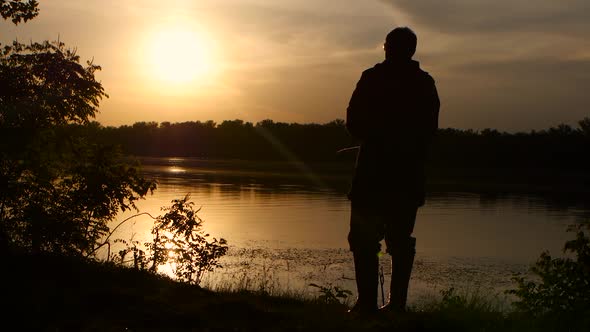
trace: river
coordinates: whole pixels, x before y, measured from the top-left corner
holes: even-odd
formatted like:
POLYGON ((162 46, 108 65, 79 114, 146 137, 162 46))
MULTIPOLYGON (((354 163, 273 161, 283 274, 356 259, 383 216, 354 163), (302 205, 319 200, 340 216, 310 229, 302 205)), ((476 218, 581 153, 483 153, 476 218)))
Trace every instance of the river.
MULTIPOLYGON (((158 190, 137 204, 140 211, 161 215, 160 207, 168 205, 172 199, 181 198, 190 193, 191 199, 200 209, 199 216, 205 221, 204 228, 211 236, 225 238, 231 246, 228 255, 222 259, 224 267, 208 274, 202 284, 213 289, 251 288, 277 294, 286 292, 307 295, 317 291, 310 283, 326 286, 338 286, 354 292, 355 288, 351 254, 346 241, 350 206, 342 187, 335 188, 324 184, 313 174, 286 174, 281 172, 257 171, 255 167, 245 170, 238 168, 204 166, 188 159, 172 158, 144 165, 145 174, 158 180, 158 190)), ((428 194, 426 205, 419 210, 414 235, 417 239, 417 252, 409 295, 410 304, 424 297, 431 297, 450 287, 487 294, 502 294, 504 290, 514 287, 510 277, 516 272, 525 273, 543 250, 559 256, 564 244, 573 234, 566 232, 567 226, 588 217, 590 209, 582 197, 561 195, 559 199, 530 194, 461 192, 443 191, 428 194)), ((112 237, 128 240, 150 241, 152 222, 148 217, 137 217, 124 224, 112 237)), ((388 255, 381 257, 387 289, 389 270, 388 255)), ((133 214, 127 211, 119 216, 116 223, 133 214)))

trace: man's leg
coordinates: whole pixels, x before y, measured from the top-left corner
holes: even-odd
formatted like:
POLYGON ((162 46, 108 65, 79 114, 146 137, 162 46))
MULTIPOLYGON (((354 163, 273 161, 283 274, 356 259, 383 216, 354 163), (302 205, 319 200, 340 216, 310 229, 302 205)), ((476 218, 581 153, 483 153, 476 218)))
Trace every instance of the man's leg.
POLYGON ((379 220, 368 208, 352 203, 351 214, 350 230, 348 238, 350 249, 353 253, 355 273, 357 287, 358 299, 351 312, 366 313, 373 313, 377 311, 378 277, 378 254, 380 250, 380 241, 383 237, 383 226, 379 224, 379 220))
POLYGON ((401 312, 405 312, 409 283, 416 250, 416 239, 411 236, 414 227, 417 210, 417 206, 409 205, 394 209, 394 213, 386 225, 385 233, 385 237, 387 248, 387 252, 391 255, 392 263, 391 283, 389 297, 389 303, 382 309, 392 311, 401 312))

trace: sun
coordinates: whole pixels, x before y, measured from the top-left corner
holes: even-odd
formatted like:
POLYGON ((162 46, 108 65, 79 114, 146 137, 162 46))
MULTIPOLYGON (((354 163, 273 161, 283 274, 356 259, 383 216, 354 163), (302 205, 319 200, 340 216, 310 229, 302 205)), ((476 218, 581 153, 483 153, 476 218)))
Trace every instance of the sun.
POLYGON ((153 35, 147 40, 148 46, 146 49, 147 64, 154 79, 166 83, 178 85, 197 82, 200 80, 206 80, 208 75, 212 74, 214 63, 212 57, 212 43, 195 29, 188 25, 164 26, 153 32, 153 35))

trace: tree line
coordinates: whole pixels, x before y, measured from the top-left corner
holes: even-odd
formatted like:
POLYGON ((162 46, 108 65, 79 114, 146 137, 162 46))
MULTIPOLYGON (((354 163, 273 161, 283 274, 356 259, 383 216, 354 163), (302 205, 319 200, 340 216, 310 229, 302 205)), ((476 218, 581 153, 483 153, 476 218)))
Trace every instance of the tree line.
MULTIPOLYGON (((234 159, 264 161, 295 160, 307 162, 354 162, 356 155, 354 151, 338 153, 341 149, 359 145, 347 132, 344 120, 339 119, 323 124, 305 124, 277 122, 268 119, 255 124, 241 120, 228 120, 218 123, 211 121, 193 121, 173 123, 141 122, 117 127, 103 126, 96 122, 83 126, 71 126, 68 130, 80 131, 105 144, 120 145, 126 153, 137 156, 164 157, 192 157, 208 159, 234 159)), ((432 143, 429 166, 443 168, 456 168, 547 169, 589 171, 590 165, 590 118, 586 117, 578 122, 578 128, 563 124, 543 130, 513 133, 502 132, 495 129, 467 130, 449 128, 439 129, 432 143)))

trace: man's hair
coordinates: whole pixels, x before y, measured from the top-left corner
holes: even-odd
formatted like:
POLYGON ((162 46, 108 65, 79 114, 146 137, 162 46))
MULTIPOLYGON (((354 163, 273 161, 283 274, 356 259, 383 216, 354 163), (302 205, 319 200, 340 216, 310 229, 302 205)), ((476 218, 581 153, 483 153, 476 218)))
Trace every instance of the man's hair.
POLYGON ((414 54, 416 50, 417 42, 417 36, 410 28, 406 27, 399 27, 394 29, 387 35, 385 45, 385 49, 389 54, 391 56, 395 58, 405 58, 410 59, 414 54))

